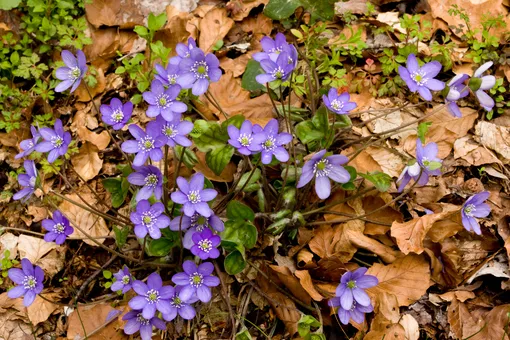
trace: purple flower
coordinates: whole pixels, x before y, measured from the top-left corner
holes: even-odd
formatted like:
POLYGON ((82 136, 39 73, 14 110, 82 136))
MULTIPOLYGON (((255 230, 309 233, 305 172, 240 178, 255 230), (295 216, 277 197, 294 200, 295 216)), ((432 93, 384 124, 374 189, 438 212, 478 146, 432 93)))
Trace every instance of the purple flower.
POLYGON ((418 62, 414 54, 409 54, 406 64, 407 68, 400 65, 398 69, 400 77, 404 80, 410 91, 414 93, 417 91, 424 100, 429 101, 433 99, 430 90, 439 91, 445 87, 444 83, 438 80, 434 79, 441 70, 442 66, 438 61, 433 61, 425 64, 421 67, 419 67, 418 62))
POLYGON ((121 290, 124 295, 127 292, 132 288, 133 278, 129 271, 128 267, 124 264, 123 268, 113 275, 114 276, 116 280, 111 286, 111 290, 115 292, 121 290))
POLYGON ((338 311, 337 313, 340 320, 342 324, 347 325, 351 319, 356 323, 361 324, 364 322, 365 316, 364 314, 373 312, 373 306, 371 305, 367 306, 363 306, 353 301, 352 307, 349 309, 344 309, 341 305, 339 296, 328 300, 328 305, 332 307, 338 307, 338 311))
POLYGON ((21 261, 22 269, 14 268, 8 270, 8 276, 14 283, 18 285, 8 291, 7 296, 12 299, 24 296, 24 306, 27 307, 33 303, 37 294, 41 292, 43 288, 44 274, 43 270, 38 266, 33 266, 29 259, 23 258, 21 261))
POLYGON ((118 98, 112 98, 109 105, 104 104, 100 106, 100 110, 102 117, 103 122, 111 126, 114 130, 118 130, 124 127, 131 117, 133 109, 133 104, 131 101, 127 101, 124 105, 118 98))
POLYGON ((461 211, 462 223, 465 229, 469 231, 474 231, 476 234, 481 235, 481 231, 480 226, 476 218, 481 218, 486 217, 490 214, 491 210, 488 204, 482 202, 488 199, 490 194, 488 191, 484 191, 469 197, 463 205, 461 211))
POLYGON ((469 83, 469 87, 474 91, 476 96, 479 101, 481 106, 487 111, 491 111, 495 104, 494 100, 486 93, 484 91, 489 90, 494 86, 496 82, 496 78, 491 75, 481 76, 486 71, 493 65, 492 61, 485 63, 478 68, 474 73, 469 83))
POLYGON ((71 135, 69 132, 65 132, 63 128, 62 121, 59 119, 57 119, 54 125, 55 129, 47 128, 41 128, 39 131, 41 135, 44 140, 35 146, 35 150, 39 152, 49 152, 48 157, 48 162, 53 163, 58 157, 66 154, 69 145, 71 141, 71 135))
POLYGON ((155 79, 159 80, 163 85, 168 86, 172 86, 177 84, 177 80, 180 74, 180 70, 178 66, 179 61, 177 64, 171 64, 173 63, 168 64, 166 68, 158 64, 155 65, 155 66, 157 73, 155 76, 155 79))
POLYGON ((147 284, 141 281, 137 280, 132 283, 132 288, 138 295, 131 299, 128 304, 133 309, 142 310, 142 316, 146 319, 151 319, 155 314, 157 310, 164 314, 171 313, 171 307, 169 299, 174 295, 174 288, 170 286, 163 286, 161 276, 155 272, 148 276, 147 284))
POLYGON ((66 90, 71 86, 71 93, 74 92, 81 82, 82 79, 87 71, 86 59, 84 54, 81 50, 77 50, 77 59, 69 50, 63 50, 61 54, 63 62, 65 63, 66 67, 61 67, 56 70, 56 78, 63 81, 55 87, 55 92, 62 92, 66 90))
POLYGON ((219 61, 215 55, 211 53, 205 54, 200 48, 193 48, 190 52, 190 57, 181 60, 179 67, 183 73, 181 75, 177 80, 177 83, 186 89, 191 88, 193 95, 199 96, 206 92, 210 82, 216 82, 221 78, 222 73, 219 67, 219 61))
POLYGON ((170 230, 174 231, 185 230, 187 230, 183 238, 182 244, 184 248, 189 249, 194 245, 192 238, 196 232, 201 232, 210 227, 218 232, 222 232, 224 229, 224 223, 220 218, 213 214, 207 218, 196 213, 191 217, 185 215, 174 218, 170 223, 170 230))
POLYGON ((38 173, 33 160, 24 160, 24 166, 26 173, 18 175, 18 183, 24 188, 13 195, 13 200, 18 200, 22 199, 23 203, 27 201, 34 192, 37 184, 38 173))
POLYGON ((278 58, 274 61, 270 59, 265 59, 260 62, 261 68, 267 73, 256 75, 256 81, 261 84, 264 85, 269 82, 271 82, 279 79, 284 80, 288 79, 290 75, 294 68, 294 64, 289 62, 290 55, 286 52, 283 52, 278 55, 278 58))
POLYGON ((180 292, 180 296, 185 302, 196 296, 201 302, 210 302, 212 295, 210 287, 214 287, 220 284, 219 278, 211 275, 214 270, 213 264, 209 262, 204 262, 197 267, 193 261, 188 260, 184 262, 183 267, 184 272, 173 275, 172 280, 177 286, 184 286, 180 292))
POLYGON ((469 88, 463 83, 470 77, 465 74, 459 74, 450 80, 447 85, 448 87, 448 93, 445 100, 448 110, 453 116, 459 118, 463 116, 457 104, 458 100, 465 97, 469 95, 469 88))
POLYGON ((130 217, 131 221, 135 224, 134 231, 138 238, 144 238, 148 232, 152 239, 158 239, 162 236, 160 229, 167 228, 170 222, 170 218, 162 213, 166 210, 161 202, 156 202, 151 206, 148 200, 140 200, 136 207, 136 212, 131 212, 130 217))
POLYGON ((261 144, 266 138, 264 133, 260 133, 263 129, 258 125, 253 126, 249 120, 245 120, 242 124, 240 130, 233 125, 229 125, 227 128, 229 137, 228 143, 237 149, 240 154, 246 155, 250 155, 254 153, 260 152, 262 148, 261 144))
POLYGON ((185 302, 181 296, 181 293, 183 286, 178 286, 174 288, 174 293, 170 299, 171 308, 171 312, 167 314, 162 314, 163 318, 167 321, 171 321, 176 318, 177 314, 186 320, 190 320, 194 318, 196 314, 195 308, 191 304, 199 300, 197 297, 193 297, 185 302))
POLYGON ((367 268, 361 267, 353 272, 349 271, 342 275, 340 283, 336 290, 336 296, 340 298, 341 307, 346 310, 350 310, 353 306, 354 301, 357 305, 368 306, 371 304, 371 300, 364 290, 376 286, 378 283, 378 278, 372 275, 365 275, 367 268))
POLYGON ((165 330, 166 326, 165 322, 158 317, 144 318, 141 310, 131 310, 123 316, 122 320, 128 320, 124 327, 124 333, 129 335, 134 334, 138 331, 140 331, 140 335, 142 340, 152 340, 152 330, 153 326, 161 330, 165 330))
POLYGON ((214 259, 219 257, 220 253, 217 248, 221 241, 221 238, 217 235, 213 234, 210 229, 206 228, 201 232, 196 232, 192 235, 192 239, 194 243, 190 250, 195 255, 200 257, 200 259, 205 260, 209 258, 214 259))
POLYGON ((261 159, 263 164, 267 164, 271 163, 273 154, 280 162, 285 162, 289 160, 289 155, 286 149, 281 145, 287 144, 292 141, 292 136, 288 133, 278 133, 278 121, 275 119, 271 119, 266 125, 261 133, 264 134, 264 138, 261 144, 262 151, 261 152, 261 159))
POLYGON ((163 194, 163 177, 160 170, 156 167, 151 165, 136 167, 136 172, 131 173, 127 178, 128 182, 134 185, 143 186, 138 192, 135 199, 137 202, 143 199, 149 199, 153 193, 157 200, 160 200, 163 194))
POLYGON ((35 149, 35 147, 39 141, 41 137, 40 133, 37 130, 34 126, 30 127, 32 135, 32 138, 21 141, 20 146, 20 147, 23 151, 16 155, 14 159, 18 159, 30 155, 35 149))
POLYGON ((165 137, 161 135, 159 130, 152 127, 147 126, 147 132, 144 132, 141 128, 134 124, 132 124, 128 127, 130 132, 136 140, 130 140, 123 142, 121 147, 124 152, 129 153, 136 153, 133 163, 134 166, 142 166, 150 156, 152 161, 159 161, 164 157, 161 148, 165 143, 165 137))
POLYGON ((41 223, 43 228, 49 232, 45 234, 44 239, 47 242, 51 242, 55 241, 56 244, 59 245, 63 244, 68 236, 74 232, 74 228, 70 224, 69 220, 64 216, 62 214, 58 209, 53 212, 53 219, 44 219, 41 223))
POLYGON ((196 212, 206 217, 210 217, 213 213, 207 202, 213 200, 217 195, 217 191, 213 189, 204 189, 204 175, 198 172, 190 178, 189 184, 183 177, 177 177, 177 183, 179 190, 172 193, 171 198, 174 203, 183 204, 183 211, 186 216, 192 217, 196 212))
POLYGON ((143 92, 143 98, 149 105, 146 114, 149 117, 154 118, 161 114, 164 119, 171 122, 175 113, 181 113, 187 110, 187 105, 179 101, 175 100, 179 94, 181 89, 179 85, 172 86, 165 90, 163 84, 158 80, 153 80, 151 84, 151 92, 143 92))
POLYGON ((437 176, 441 174, 442 159, 437 158, 438 148, 437 143, 430 143, 423 147, 420 139, 417 139, 416 144, 416 162, 413 163, 405 167, 397 182, 401 182, 398 189, 398 192, 402 192, 405 187, 412 178, 419 185, 424 185, 428 183, 429 177, 431 175, 437 176))
POLYGON ((323 94, 323 101, 327 108, 337 114, 347 114, 358 106, 355 102, 350 102, 350 96, 348 92, 344 92, 339 96, 336 88, 331 88, 329 91, 327 96, 323 94))
POLYGON ((191 50, 197 48, 196 42, 193 38, 189 37, 187 43, 188 44, 180 43, 177 44, 175 49, 178 55, 171 58, 170 59, 170 64, 175 65, 179 65, 182 60, 188 58, 190 58, 191 52, 191 50))
POLYGON ((315 190, 319 198, 324 199, 329 198, 331 191, 331 186, 330 179, 339 183, 348 183, 350 179, 350 173, 341 166, 348 162, 348 158, 342 155, 334 155, 323 158, 327 150, 322 150, 317 153, 308 161, 303 165, 302 174, 297 184, 297 188, 301 188, 315 178, 315 190))
POLYGON ((275 62, 280 54, 285 51, 288 55, 288 63, 293 65, 293 69, 297 64, 297 50, 292 44, 288 44, 285 37, 282 33, 278 33, 274 40, 266 36, 261 39, 261 45, 264 51, 253 54, 253 59, 259 62, 266 59, 269 59, 275 62))
POLYGON ((159 129, 161 133, 166 139, 166 144, 174 148, 176 144, 186 147, 192 146, 192 142, 185 136, 192 131, 194 126, 192 122, 184 120, 181 121, 181 113, 173 113, 173 120, 167 121, 160 116, 156 117, 156 121, 149 122, 148 125, 154 125, 156 129, 159 129))

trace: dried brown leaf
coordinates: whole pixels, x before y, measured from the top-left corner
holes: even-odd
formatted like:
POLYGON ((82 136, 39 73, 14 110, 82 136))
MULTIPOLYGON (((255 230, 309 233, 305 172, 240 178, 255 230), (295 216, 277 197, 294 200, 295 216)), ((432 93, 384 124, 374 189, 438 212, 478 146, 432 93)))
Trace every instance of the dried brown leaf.
POLYGON ((79 126, 77 131, 78 135, 83 142, 89 142, 96 146, 100 152, 108 146, 110 142, 110 137, 107 131, 105 130, 100 133, 99 134, 91 131, 84 126, 79 126))
POLYGON ((488 122, 484 121, 480 121, 475 127, 475 134, 479 139, 482 145, 492 150, 493 150, 505 159, 504 163, 510 163, 510 127, 501 126, 488 122))
POLYGON ((77 155, 73 156, 71 160, 76 171, 85 181, 89 181, 99 174, 102 167, 103 161, 98 154, 98 148, 94 145, 86 141, 81 147, 77 155))
POLYGON ((483 327, 483 323, 477 322, 473 317, 464 303, 460 302, 457 299, 453 299, 450 305, 447 310, 449 325, 450 323, 451 330, 456 336, 459 339, 463 339, 471 336, 480 331, 481 327, 483 327))
POLYGON ((53 249, 58 247, 55 243, 49 242, 44 241, 44 239, 30 236, 26 235, 20 235, 18 241, 18 250, 20 254, 20 258, 26 258, 35 264, 45 256, 49 252, 53 249))
MULTIPOLYGON (((27 314, 29 319, 34 326, 42 322, 47 321, 49 317, 59 306, 55 304, 43 299, 38 295, 31 306, 27 307, 27 314)), ((58 294, 52 293, 45 293, 44 297, 50 300, 55 300, 58 298, 58 294)))
POLYGON ((280 266, 270 265, 269 268, 271 268, 277 276, 280 281, 285 285, 291 293, 301 301, 306 302, 304 303, 311 304, 311 298, 307 291, 303 288, 298 279, 294 276, 292 272, 289 268, 284 266, 280 266))
POLYGON ((262 4, 266 5, 269 0, 255 0, 251 1, 231 1, 226 5, 232 12, 232 18, 236 21, 240 21, 247 17, 250 13, 251 9, 252 9, 262 4))
POLYGON ((214 8, 205 14, 203 18, 200 23, 200 35, 198 44, 201 49, 206 53, 211 51, 213 46, 219 41, 223 39, 234 24, 234 20, 228 17, 227 10, 224 8, 214 8))
POLYGON ((313 284, 312 279, 308 270, 296 270, 294 274, 299 280, 301 285, 307 292, 312 298, 313 300, 317 301, 321 301, 324 299, 322 295, 317 291, 313 284))
POLYGON ((114 308, 105 303, 88 306, 78 306, 69 317, 68 323, 67 338, 68 339, 84 338, 84 327, 87 334, 89 334, 98 329, 100 330, 93 335, 87 338, 93 340, 114 339, 128 339, 128 335, 125 334, 120 327, 120 323, 118 320, 114 321, 103 327, 107 322, 108 313, 112 312, 114 308))

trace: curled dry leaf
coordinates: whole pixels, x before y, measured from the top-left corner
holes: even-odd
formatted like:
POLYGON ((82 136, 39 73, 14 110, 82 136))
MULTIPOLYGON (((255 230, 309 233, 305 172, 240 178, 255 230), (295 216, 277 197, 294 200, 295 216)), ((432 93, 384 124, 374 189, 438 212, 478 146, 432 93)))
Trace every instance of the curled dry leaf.
POLYGON ((47 242, 43 239, 26 235, 20 235, 18 241, 18 250, 20 254, 20 258, 26 258, 34 264, 40 264, 38 263, 49 251, 58 247, 55 243, 51 242, 47 242))
POLYGON ((422 255, 409 254, 386 266, 376 263, 368 269, 367 274, 376 276, 380 283, 375 287, 367 289, 367 293, 375 299, 382 293, 394 294, 397 298, 399 306, 407 306, 416 301, 424 294, 430 285, 430 277, 429 264, 422 255))
POLYGON ((490 149, 493 150, 505 159, 504 162, 506 164, 510 163, 510 127, 500 126, 489 122, 481 121, 475 126, 475 133, 479 140, 481 144, 490 149))
POLYGON ((234 25, 234 20, 228 17, 227 10, 224 8, 214 8, 205 14, 203 18, 200 23, 200 35, 198 43, 199 47, 205 52, 211 52, 212 48, 216 43, 224 38, 228 32, 234 25))
POLYGON ((6 250, 8 250, 10 254, 8 258, 12 260, 16 258, 17 256, 18 250, 17 245, 18 247, 18 237, 11 233, 8 232, 3 234, 0 237, 0 254, 4 255, 6 250))
POLYGON ((311 302, 311 297, 308 293, 306 289, 302 286, 300 282, 293 274, 289 268, 284 266, 280 266, 270 265, 269 267, 272 269, 278 278, 293 295, 305 303, 310 304, 311 302))
POLYGON ((366 150, 367 154, 381 167, 381 171, 393 177, 398 177, 402 171, 405 166, 404 160, 399 155, 392 152, 386 148, 376 147, 368 147, 366 150))
POLYGON ((233 20, 240 21, 247 17, 252 9, 262 4, 266 5, 270 0, 254 0, 252 1, 231 1, 226 5, 231 11, 233 20))
POLYGON ((77 131, 78 135, 83 142, 89 142, 96 146, 100 152, 103 150, 109 145, 111 139, 107 131, 104 130, 99 134, 91 131, 84 126, 79 126, 77 131))
POLYGON ((321 301, 323 300, 323 296, 317 291, 313 284, 312 279, 308 270, 297 270, 294 274, 295 274, 295 276, 299 278, 299 281, 301 285, 307 292, 312 298, 313 300, 317 301, 321 301))
POLYGON ((85 142, 81 147, 78 154, 72 157, 71 161, 76 171, 85 181, 89 181, 99 174, 99 172, 102 168, 103 160, 99 158, 98 151, 99 151, 97 147, 91 143, 85 142))
MULTIPOLYGON (((39 323, 46 321, 49 317, 59 306, 42 298, 38 295, 34 301, 32 305, 27 308, 27 314, 29 319, 35 327, 39 323)), ((58 299, 59 295, 54 293, 43 293, 44 297, 48 299, 53 301, 58 299)))
POLYGON ((473 317, 464 303, 460 302, 456 299, 453 299, 450 305, 447 310, 448 320, 452 331, 458 339, 464 339, 469 337, 480 331, 481 327, 483 327, 483 323, 476 321, 473 317))
POLYGON ((419 324, 413 316, 409 314, 404 314, 399 322, 400 325, 404 328, 405 334, 405 339, 408 340, 418 340, 420 336, 419 324))

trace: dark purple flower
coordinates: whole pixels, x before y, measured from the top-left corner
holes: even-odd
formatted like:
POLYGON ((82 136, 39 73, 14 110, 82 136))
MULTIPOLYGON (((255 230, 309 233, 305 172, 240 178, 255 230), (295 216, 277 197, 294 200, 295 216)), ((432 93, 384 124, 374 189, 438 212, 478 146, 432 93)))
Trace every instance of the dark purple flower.
POLYGON ((229 125, 227 129, 229 137, 228 143, 237 149, 240 154, 246 155, 250 155, 254 153, 260 152, 262 148, 261 144, 265 141, 266 138, 264 133, 260 133, 263 129, 258 125, 253 126, 250 120, 245 120, 242 124, 240 130, 233 125, 229 125))
POLYGON ((157 310, 164 314, 167 314, 171 312, 170 298, 174 295, 174 288, 170 286, 163 286, 161 276, 155 272, 148 276, 147 284, 141 281, 137 280, 132 283, 132 289, 139 295, 132 298, 129 302, 129 306, 133 309, 142 310, 142 316, 146 319, 151 319, 155 314, 157 310))
POLYGON ((496 78, 491 75, 481 76, 486 71, 493 65, 492 61, 485 63, 478 68, 474 73, 472 77, 469 82, 469 87, 472 89, 480 103, 483 108, 488 111, 491 111, 495 104, 494 100, 484 91, 489 90, 496 84, 496 78))
POLYGON ((271 38, 266 36, 261 39, 261 45, 264 51, 253 54, 253 59, 259 62, 266 59, 269 59, 275 62, 280 54, 285 51, 289 56, 288 63, 293 65, 294 68, 297 64, 297 50, 292 44, 288 44, 285 37, 282 33, 278 33, 274 40, 271 38))
POLYGON ((20 142, 20 147, 23 151, 16 155, 14 159, 18 159, 30 155, 35 149, 35 147, 39 141, 41 137, 40 133, 37 130, 33 125, 29 128, 31 129, 32 137, 31 139, 27 139, 20 142))
POLYGON ((458 74, 447 83, 448 89, 448 93, 445 99, 447 106, 448 111, 456 118, 463 117, 457 104, 458 100, 465 97, 469 95, 469 88, 463 83, 470 77, 465 74, 458 74))
POLYGON ((182 60, 188 58, 190 58, 191 52, 191 50, 197 48, 196 42, 193 38, 189 37, 187 43, 188 44, 180 43, 177 44, 175 49, 178 55, 171 58, 170 59, 170 64, 175 65, 179 65, 182 60))
POLYGON ((83 78, 87 71, 86 59, 84 54, 81 50, 77 50, 77 59, 69 50, 63 50, 61 54, 62 59, 66 66, 65 67, 61 67, 56 70, 56 75, 57 79, 61 80, 62 82, 56 86, 55 91, 58 92, 62 92, 66 90, 71 86, 71 93, 74 92, 81 82, 82 78, 83 78))
POLYGON ((18 298, 24 295, 24 306, 27 307, 33 303, 37 294, 41 293, 43 288, 44 274, 43 270, 38 266, 33 266, 29 259, 23 258, 21 261, 22 269, 16 268, 12 268, 8 270, 8 276, 17 286, 9 290, 7 294, 10 299, 18 298))
POLYGON ((124 295, 126 293, 132 288, 133 278, 129 271, 128 267, 124 265, 123 268, 113 275, 114 276, 116 280, 111 286, 111 290, 115 292, 121 290, 124 295))
POLYGON ((177 182, 179 190, 172 193, 171 198, 174 203, 181 204, 183 205, 183 211, 186 216, 192 217, 196 212, 206 217, 210 217, 213 213, 207 202, 213 200, 217 195, 217 191, 213 189, 204 189, 204 177, 202 173, 197 172, 190 178, 189 184, 184 177, 178 177, 177 182))
POLYGON ((361 324, 364 322, 365 316, 364 314, 373 312, 373 307, 371 304, 368 306, 363 306, 355 302, 353 302, 351 309, 345 309, 341 306, 340 297, 336 297, 328 300, 328 305, 332 307, 338 307, 338 311, 337 313, 340 320, 342 324, 347 325, 351 319, 356 323, 361 324))
POLYGON ((173 296, 170 299, 171 308, 171 312, 167 314, 163 314, 163 319, 167 321, 171 321, 176 318, 177 314, 186 320, 190 320, 194 318, 196 314, 195 308, 191 304, 199 300, 197 297, 193 297, 185 302, 179 293, 182 291, 183 285, 175 287, 173 296))
MULTIPOLYGON (((271 119, 266 125, 263 130, 263 131, 259 133, 265 135, 261 144, 262 151, 261 152, 261 159, 263 164, 267 164, 271 163, 273 154, 280 162, 285 162, 289 160, 289 155, 287 150, 282 146, 292 141, 292 136, 288 133, 278 133, 278 121, 275 119, 271 119)), ((255 139, 259 140, 258 135, 255 139)))
POLYGON ((155 76, 155 79, 159 80, 163 85, 168 86, 172 86, 177 84, 177 78, 178 78, 180 74, 180 70, 178 66, 178 62, 177 64, 170 64, 172 63, 168 64, 166 68, 158 64, 155 65, 155 66, 157 73, 155 76))
POLYGON ((269 59, 265 59, 260 62, 261 68, 267 73, 256 75, 256 81, 261 84, 264 85, 269 82, 277 80, 284 80, 288 79, 295 66, 289 62, 290 55, 286 52, 282 52, 275 61, 269 59))
POLYGON ((12 196, 14 200, 18 200, 22 199, 23 203, 27 201, 34 192, 37 184, 38 173, 33 160, 24 160, 24 166, 26 173, 18 175, 18 183, 25 188, 23 188, 12 196))
POLYGON ((165 143, 166 137, 162 136, 158 129, 147 127, 147 131, 145 132, 135 124, 131 124, 129 127, 130 132, 136 140, 130 140, 123 142, 121 147, 124 152, 129 153, 136 153, 133 163, 134 166, 142 166, 147 160, 150 157, 152 161, 159 161, 164 157, 161 148, 165 143))
POLYGON ((441 175, 442 159, 437 158, 438 148, 437 144, 432 142, 423 147, 420 139, 417 139, 416 144, 416 161, 405 167, 397 182, 401 182, 398 189, 398 192, 402 192, 405 187, 412 178, 419 185, 427 185, 430 175, 437 176, 441 175))
POLYGON ((209 262, 204 262, 197 267, 193 261, 188 260, 184 262, 183 267, 184 272, 173 275, 172 280, 177 286, 184 286, 180 292, 180 297, 185 301, 192 299, 195 295, 201 302, 210 302, 212 295, 210 287, 217 287, 220 283, 219 278, 211 275, 214 270, 213 264, 209 262))
POLYGON ((476 234, 481 235, 481 231, 480 226, 476 218, 482 218, 486 217, 490 214, 491 210, 488 204, 484 203, 490 195, 489 191, 484 191, 469 197, 463 205, 461 211, 462 223, 465 229, 469 231, 474 231, 476 234))
POLYGON ((215 55, 211 53, 205 54, 200 48, 193 48, 190 52, 190 57, 181 60, 179 67, 183 73, 181 75, 176 82, 186 89, 191 88, 193 95, 197 96, 201 95, 207 91, 210 82, 216 82, 221 78, 222 73, 219 67, 219 61, 215 55))
POLYGON ((131 101, 127 101, 124 105, 118 98, 112 98, 109 105, 104 104, 100 106, 100 110, 102 117, 103 122, 111 126, 112 126, 113 130, 118 130, 124 127, 131 117, 133 109, 133 104, 131 101))
POLYGON ((414 54, 409 54, 406 65, 408 67, 399 66, 398 70, 400 77, 404 80, 410 91, 414 93, 418 91, 420 95, 424 100, 428 101, 432 100, 432 95, 430 91, 440 91, 445 87, 445 83, 433 78, 437 76, 443 66, 438 61, 434 61, 427 63, 420 67, 414 54))
POLYGON ((149 122, 148 125, 154 125, 156 129, 159 129, 161 133, 166 139, 166 144, 174 148, 176 144, 186 147, 192 146, 192 142, 185 136, 193 130, 194 126, 192 122, 184 120, 181 120, 181 113, 174 113, 172 121, 167 121, 160 116, 156 117, 156 121, 149 122))
POLYGON ((348 158, 342 155, 335 155, 324 157, 326 150, 322 150, 317 153, 308 161, 304 165, 302 169, 302 173, 297 185, 297 188, 301 188, 315 178, 315 190, 319 198, 324 199, 329 198, 331 191, 331 186, 330 179, 339 183, 348 183, 350 179, 350 173, 341 166, 348 162, 348 158))
POLYGON ((135 199, 137 202, 143 199, 149 199, 153 193, 157 200, 160 200, 163 194, 163 177, 160 170, 157 167, 150 165, 145 166, 135 167, 136 172, 131 173, 127 178, 128 182, 134 185, 143 186, 138 192, 135 199))
POLYGON ((175 100, 179 94, 181 89, 179 85, 172 86, 165 90, 163 84, 158 80, 153 80, 151 84, 151 92, 143 92, 143 98, 149 105, 146 114, 149 117, 154 118, 161 114, 164 119, 171 122, 175 113, 181 113, 187 110, 187 105, 179 101, 175 100))
POLYGON ((205 228, 202 232, 195 232, 192 236, 192 240, 195 244, 190 249, 192 253, 200 258, 200 259, 205 260, 209 258, 214 259, 219 257, 220 253, 217 248, 221 241, 221 238, 217 235, 213 234, 209 228, 205 228))
POLYGON ((124 333, 129 335, 134 334, 138 331, 140 331, 140 336, 142 340, 152 340, 152 330, 153 326, 161 330, 166 330, 166 323, 158 317, 144 318, 141 310, 131 310, 123 316, 122 320, 128 320, 124 327, 124 333))
POLYGON ((187 230, 183 238, 182 244, 184 248, 189 249, 194 245, 192 238, 196 232, 201 232, 210 227, 218 232, 222 232, 224 229, 224 223, 220 218, 213 214, 207 218, 196 213, 191 217, 185 215, 174 218, 170 223, 170 230, 175 231, 179 231, 179 227, 182 231, 187 230))
POLYGON ((350 96, 348 92, 344 92, 339 96, 336 88, 331 88, 329 91, 327 96, 323 94, 323 101, 327 108, 337 114, 347 114, 358 106, 355 102, 350 102, 350 96))
POLYGON ((48 157, 48 162, 53 163, 58 157, 66 154, 69 145, 71 141, 71 134, 64 131, 62 121, 59 119, 57 119, 54 125, 55 129, 48 128, 46 127, 39 130, 41 135, 44 140, 35 146, 35 150, 39 152, 49 152, 48 157))
POLYGON ((53 219, 44 219, 41 223, 43 228, 49 232, 45 234, 44 239, 47 242, 54 242, 58 245, 63 244, 68 236, 74 232, 74 228, 70 224, 69 220, 64 216, 62 214, 58 209, 53 212, 53 219))
POLYGON ((354 301, 358 305, 367 307, 371 304, 371 300, 364 290, 376 286, 378 283, 378 278, 372 275, 365 275, 367 268, 361 267, 352 272, 348 270, 341 278, 340 283, 336 290, 336 296, 340 298, 340 303, 343 309, 350 310, 353 306, 354 301))
POLYGON ((136 212, 132 212, 130 216, 131 221, 135 224, 134 230, 137 237, 140 238, 144 238, 148 232, 152 239, 158 239, 162 236, 160 229, 167 228, 170 222, 170 218, 162 213, 166 210, 161 202, 156 202, 151 206, 148 200, 140 200, 136 207, 136 212))

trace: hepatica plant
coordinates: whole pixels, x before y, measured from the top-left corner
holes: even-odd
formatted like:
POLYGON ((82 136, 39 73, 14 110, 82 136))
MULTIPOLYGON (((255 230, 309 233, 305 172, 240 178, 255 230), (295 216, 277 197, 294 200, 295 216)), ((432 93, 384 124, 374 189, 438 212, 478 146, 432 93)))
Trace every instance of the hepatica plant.
MULTIPOLYGON (((95 114, 102 119, 99 130, 106 129, 112 140, 102 158, 114 151, 125 160, 114 169, 103 167, 104 191, 100 181, 69 179, 76 163, 70 154, 72 137, 69 117, 63 116, 51 126, 31 126, 31 137, 22 141, 17 159, 24 158, 24 169, 17 175, 19 190, 13 196, 13 200, 49 205, 53 217, 43 219, 44 241, 78 250, 80 239, 68 238, 74 232, 116 258, 104 265, 116 270, 108 286, 120 303, 125 298, 130 309, 124 316, 126 334, 140 333, 142 339, 150 339, 155 331, 167 329, 166 322, 175 322, 182 329, 182 320, 192 320, 205 310, 201 305, 221 300, 222 290, 218 288, 226 273, 244 281, 253 274, 248 267, 258 266, 253 273, 269 271, 250 260, 253 250, 268 242, 292 247, 293 240, 314 225, 328 223, 332 226, 350 220, 369 221, 370 209, 351 201, 373 190, 387 191, 388 206, 393 206, 413 189, 428 184, 432 176, 441 176, 442 162, 436 142, 425 143, 427 130, 418 127, 415 152, 394 184, 390 175, 379 172, 357 172, 353 161, 363 149, 384 140, 386 131, 364 138, 368 131, 351 129, 349 116, 355 114, 358 105, 349 92, 335 88, 323 88, 310 77, 307 91, 298 91, 304 82, 299 82, 307 63, 300 64, 297 44, 289 42, 283 33, 261 39, 262 50, 252 55, 258 72, 246 72, 242 83, 263 84, 264 97, 271 106, 270 116, 243 115, 243 111, 220 107, 224 100, 213 95, 223 73, 216 53, 204 51, 192 38, 175 46, 176 56, 161 58, 145 76, 145 86, 140 93, 126 91, 104 101, 95 114), (106 224, 112 232, 92 238, 77 214, 57 207, 63 200, 106 224), (71 199, 63 190, 83 192, 85 186, 97 198, 96 203, 71 199), (135 106, 125 94, 141 96, 145 100, 135 106), (324 220, 323 213, 340 213, 339 220, 324 220), (354 208, 364 210, 363 220, 351 212, 354 208), (332 212, 338 204, 339 197, 346 207, 332 212), (288 93, 299 93, 296 105, 288 93), (48 166, 59 179, 48 177, 48 166), (205 103, 210 104, 208 112, 202 112, 205 103), (52 194, 58 195, 58 202, 50 198, 52 194), (115 235, 115 241, 104 242, 115 235)), ((486 111, 495 106, 487 91, 495 85, 495 77, 489 74, 492 63, 483 64, 472 76, 458 74, 444 84, 441 64, 436 61, 423 62, 413 53, 407 55, 407 64, 398 66, 398 74, 410 91, 430 103, 436 92, 442 91, 446 107, 454 117, 462 117, 462 104, 472 92, 486 111)), ((378 286, 378 277, 367 274, 366 267, 344 273, 329 306, 336 308, 340 323, 363 323, 373 310, 371 288, 378 286)), ((10 299, 23 297, 25 306, 32 304, 37 294, 43 293, 44 273, 40 267, 23 257, 20 268, 10 268, 8 275, 14 286, 7 292, 10 299)), ((64 50, 61 57, 66 65, 56 70, 56 91, 75 90, 81 83, 88 91, 88 84, 83 79, 88 71, 84 53, 64 50)), ((489 216, 488 192, 481 192, 468 198, 459 209, 465 229, 481 235, 479 219, 489 216)), ((151 39, 164 22, 151 15, 144 37, 151 39)), ((353 266, 352 257, 344 256, 338 267, 353 266)), ((80 290, 76 298, 81 303, 84 298, 80 290)), ((416 123, 431 115, 425 112, 416 123)))

